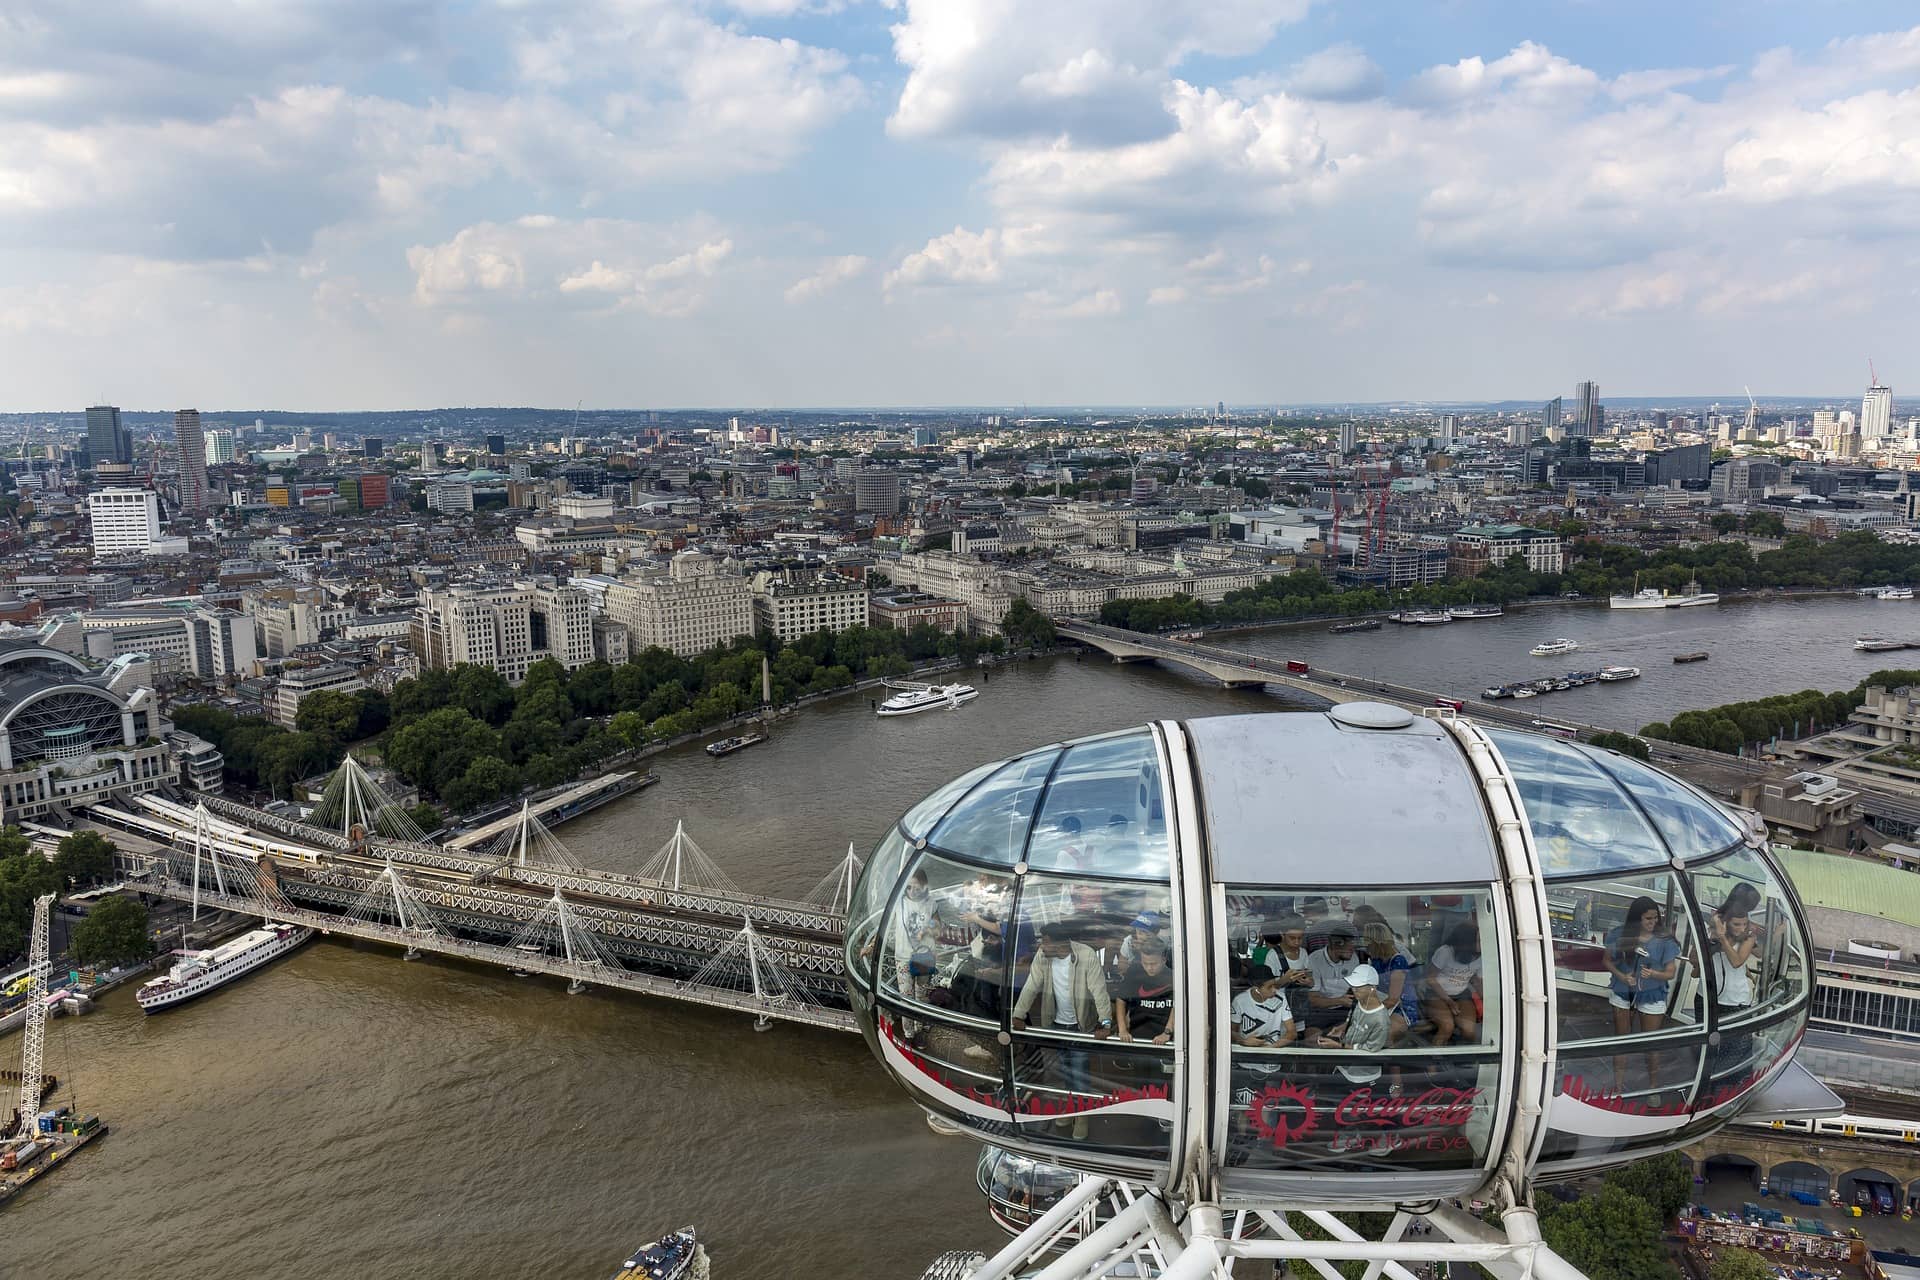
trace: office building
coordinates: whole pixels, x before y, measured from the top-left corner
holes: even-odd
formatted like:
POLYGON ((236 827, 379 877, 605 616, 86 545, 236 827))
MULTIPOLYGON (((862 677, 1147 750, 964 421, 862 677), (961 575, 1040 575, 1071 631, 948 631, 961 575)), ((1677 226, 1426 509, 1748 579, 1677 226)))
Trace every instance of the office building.
POLYGON ((488 454, 494 456, 504 456, 506 452, 506 441, 504 435, 498 434, 490 434, 485 437, 485 444, 488 454))
POLYGON ((1444 442, 1452 442, 1458 437, 1459 429, 1459 418, 1455 415, 1443 415, 1441 426, 1440 439, 1444 442))
POLYGON ((158 495, 149 490, 134 488, 106 488, 88 494, 88 509, 91 522, 93 551, 96 559, 127 554, 149 554, 161 537, 158 495))
POLYGON ((474 486, 464 481, 443 481, 426 487, 426 502, 430 510, 445 513, 455 513, 472 512, 474 508, 474 486))
POLYGON ((939 433, 937 428, 931 427, 914 427, 912 433, 913 444, 917 447, 929 447, 938 444, 939 433))
POLYGON ((594 642, 589 593, 579 588, 557 584, 549 577, 500 585, 458 585, 421 591, 409 640, 424 669, 443 669, 469 663, 490 667, 512 683, 520 683, 533 663, 550 657, 571 671, 594 661, 594 642))
POLYGON ((1453 535, 1450 548, 1450 572, 1461 577, 1474 577, 1490 568, 1503 567, 1511 556, 1522 555, 1529 570, 1543 574, 1558 574, 1564 571, 1564 554, 1561 538, 1557 532, 1516 525, 1464 526, 1453 535))
POLYGON ((1859 433, 1865 441, 1878 441, 1891 434, 1892 426, 1892 392, 1890 387, 1880 384, 1876 379, 1864 394, 1859 426, 1859 433))
POLYGON ((222 428, 210 431, 206 435, 206 460, 211 465, 230 463, 235 459, 235 437, 231 430, 222 428))
POLYGON ((137 656, 151 661, 156 672, 181 674, 212 680, 233 680, 251 675, 258 656, 254 620, 237 611, 185 603, 143 605, 134 603, 77 614, 85 655, 102 662, 137 656))
POLYGON ((1576 384, 1576 406, 1574 419, 1568 426, 1567 434, 1572 436, 1591 437, 1601 434, 1603 422, 1597 383, 1590 381, 1583 381, 1576 384))
POLYGON ((753 591, 745 576, 697 551, 686 551, 674 556, 665 572, 656 571, 619 580, 607 586, 606 616, 627 629, 632 650, 636 653, 649 647, 660 647, 681 656, 692 656, 754 632, 753 591))
POLYGON ((363 456, 370 458, 377 458, 383 456, 384 450, 384 439, 372 437, 364 437, 363 442, 363 456))
POLYGON ((295 728, 299 706, 309 697, 319 692, 355 693, 369 686, 356 668, 340 663, 327 663, 322 665, 290 668, 283 672, 273 692, 269 705, 270 719, 290 729, 295 728))
POLYGON ((901 478, 898 472, 883 469, 870 468, 857 471, 853 477, 856 512, 870 512, 889 515, 899 514, 901 504, 901 478))
POLYGON ((1339 453, 1344 456, 1355 451, 1357 447, 1357 427, 1355 422, 1350 419, 1339 423, 1337 445, 1339 453))
POLYGON ((1542 434, 1552 433, 1563 425, 1563 398, 1555 397, 1543 406, 1542 423, 1542 434))
POLYGON ((1785 471, 1779 464, 1761 458, 1734 458, 1714 467, 1710 475, 1709 494, 1716 503, 1744 503, 1757 500, 1764 496, 1768 487, 1781 483, 1785 471))
POLYGON ((809 578, 797 578, 791 570, 756 574, 752 586, 754 616, 758 629, 785 643, 819 630, 840 631, 851 627, 867 625, 869 592, 864 582, 825 573, 809 578))
POLYGON ((197 409, 181 409, 176 412, 174 429, 178 463, 180 504, 184 511, 197 512, 208 505, 208 488, 206 470, 206 446, 197 409))
POLYGON ((86 409, 87 439, 91 463, 97 468, 102 464, 129 464, 134 460, 130 432, 122 425, 119 407, 112 406, 91 406, 86 409))
POLYGON ((262 588, 245 592, 241 599, 241 610, 254 621, 261 650, 270 658, 286 658, 302 648, 318 644, 347 625, 353 612, 348 606, 334 602, 322 587, 302 586, 262 588))

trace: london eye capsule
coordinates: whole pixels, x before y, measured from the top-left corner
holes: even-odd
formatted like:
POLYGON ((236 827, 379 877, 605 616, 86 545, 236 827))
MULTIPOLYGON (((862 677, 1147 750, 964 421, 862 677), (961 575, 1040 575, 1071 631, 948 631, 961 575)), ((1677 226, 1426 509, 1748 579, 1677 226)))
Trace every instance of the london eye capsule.
POLYGON ((1320 712, 1178 720, 1041 748, 973 770, 935 791, 901 818, 872 856, 850 906, 847 963, 853 1005, 874 1052, 922 1106, 999 1149, 1035 1161, 1240 1203, 1404 1204, 1596 1169, 1687 1144, 1743 1114, 1780 1114, 1826 1096, 1790 1059, 1808 1020, 1809 972, 1806 925, 1756 822, 1639 760, 1568 741, 1360 702, 1320 712))

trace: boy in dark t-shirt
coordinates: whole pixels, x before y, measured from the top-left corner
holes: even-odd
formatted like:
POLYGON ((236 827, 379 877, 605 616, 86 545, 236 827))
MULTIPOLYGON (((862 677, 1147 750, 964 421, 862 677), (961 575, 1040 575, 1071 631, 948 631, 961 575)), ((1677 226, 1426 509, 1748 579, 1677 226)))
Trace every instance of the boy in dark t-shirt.
POLYGON ((1170 1042, 1173 1029, 1175 979, 1167 964, 1167 946, 1163 940, 1149 936, 1136 943, 1137 954, 1133 964, 1111 988, 1114 996, 1117 1038, 1123 1041, 1149 1041, 1162 1044, 1170 1042))

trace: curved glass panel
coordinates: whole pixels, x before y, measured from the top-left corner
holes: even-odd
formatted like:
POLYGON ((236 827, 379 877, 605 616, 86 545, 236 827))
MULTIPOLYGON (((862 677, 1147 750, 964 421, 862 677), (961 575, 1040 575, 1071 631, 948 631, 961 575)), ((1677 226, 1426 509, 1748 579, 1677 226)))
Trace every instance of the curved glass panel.
POLYGON ((1010 968, 1006 954, 1011 926, 1013 888, 1010 876, 958 864, 925 854, 909 875, 884 934, 878 981, 882 989, 928 1009, 1000 1025, 1010 968))
POLYGON ((1664 871, 1648 875, 1553 882, 1546 889, 1553 940, 1559 1043, 1641 1038, 1685 1028, 1704 1029, 1706 987, 1695 924, 1678 872, 1664 871))
POLYGON ((1798 1002, 1808 989, 1808 965, 1797 921, 1778 874, 1758 853, 1744 848, 1688 871, 1702 914, 1701 926, 1709 989, 1718 1019, 1722 1024, 1762 1017, 1798 1002))
POLYGON ((1551 738, 1488 728, 1517 785, 1546 876, 1661 866, 1670 860, 1665 847, 1641 813, 1615 782, 1583 753, 1551 738))
POLYGON ((988 774, 1001 766, 1003 762, 995 761, 974 769, 940 787, 911 808, 899 823, 914 840, 922 838, 956 801, 988 774))
POLYGON ((1694 1099, 1706 1046, 1701 1041, 1663 1044, 1657 1052, 1636 1051, 1626 1054, 1595 1047, 1560 1054, 1558 1080, 1548 1112, 1548 1128, 1541 1160, 1598 1160, 1628 1152, 1661 1150, 1683 1140, 1694 1113, 1694 1099))
POLYGON ((1013 1114, 1007 1087, 1007 1050, 997 1042, 997 1034, 918 1019, 884 1006, 875 1010, 875 1035, 881 1047, 881 1060, 929 1106, 950 1118, 990 1134, 1006 1134, 1013 1114))
POLYGON ((1050 770, 1060 751, 1055 747, 1007 762, 973 789, 934 828, 927 841, 941 849, 971 859, 1010 866, 1023 858, 1031 819, 1050 770))
POLYGON ((1126 1155, 1134 1158, 1163 1160, 1168 1158, 1174 1112, 1172 1098, 1175 1064, 1171 1049, 1140 1044, 1122 1045, 1110 1038, 1089 1044, 1073 1044, 1015 1032, 1013 1048, 1013 1097, 1023 1133, 1028 1139, 1126 1155))
POLYGON ((1036 869, 1164 879, 1168 876, 1168 839, 1158 753, 1150 733, 1141 732, 1070 747, 1050 781, 1026 860, 1036 869))
POLYGON ((1014 952, 1016 997, 1009 1013, 1014 1025, 1069 1035, 1119 1034, 1122 1021, 1143 1021, 1153 1032, 1137 1038, 1151 1042, 1163 1023, 1175 1020, 1173 972, 1179 964, 1171 949, 1170 886, 1121 885, 1097 880, 1078 880, 1035 873, 1022 878, 1014 952))
POLYGON ((882 841, 866 864, 849 906, 846 947, 848 972, 861 984, 871 985, 880 919, 912 847, 896 827, 882 841))
POLYGON ((1073 1170, 1035 1160, 1020 1154, 989 1145, 983 1148, 976 1167, 977 1186, 988 1197, 995 1219, 1023 1228, 1050 1209, 1082 1180, 1082 1175, 1073 1170))
POLYGON ((1725 850, 1743 841, 1743 831, 1729 813, 1667 775, 1624 755, 1608 753, 1598 756, 1598 763, 1634 796, 1654 824, 1674 855, 1689 859, 1705 857, 1725 850))

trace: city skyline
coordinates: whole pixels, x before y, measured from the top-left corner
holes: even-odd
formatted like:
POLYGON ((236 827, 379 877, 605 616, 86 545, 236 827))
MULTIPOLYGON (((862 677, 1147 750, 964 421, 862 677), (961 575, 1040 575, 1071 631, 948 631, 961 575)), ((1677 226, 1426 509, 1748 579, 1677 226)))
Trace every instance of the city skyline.
POLYGON ((1542 400, 1589 378, 1626 400, 1683 385, 1861 388, 1868 357, 1903 381, 1883 319, 1906 304, 1898 281, 1920 234, 1900 206, 1920 167, 1900 144, 1920 111, 1920 32, 1900 5, 1862 0, 1806 12, 1709 3, 1678 14, 1647 4, 1430 12, 1413 5, 1059 3, 1040 20, 992 0, 907 0, 896 7, 751 3, 478 7, 458 16, 422 3, 287 6, 239 15, 191 6, 138 14, 103 34, 58 6, 40 6, 0 54, 0 229, 0 352, 13 408, 47 411, 92 404, 305 403, 342 411, 406 404, 861 405, 1467 402, 1537 379, 1542 400))

